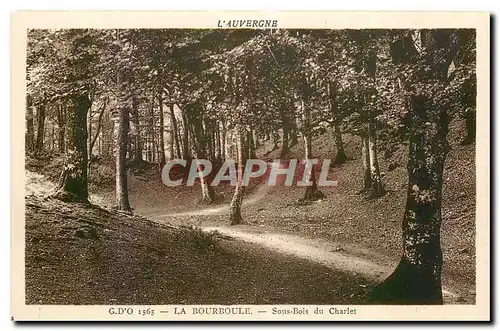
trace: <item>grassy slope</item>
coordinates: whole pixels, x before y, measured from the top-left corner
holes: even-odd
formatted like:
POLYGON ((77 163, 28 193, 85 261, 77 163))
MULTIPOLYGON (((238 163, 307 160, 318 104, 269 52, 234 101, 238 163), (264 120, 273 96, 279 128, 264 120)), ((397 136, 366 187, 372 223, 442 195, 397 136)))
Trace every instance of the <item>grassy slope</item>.
POLYGON ((64 203, 50 199, 42 200, 32 195, 27 195, 26 200, 26 304, 331 304, 362 303, 366 283, 363 279, 332 270, 317 264, 282 254, 271 254, 258 246, 230 240, 217 234, 206 234, 198 230, 178 228, 158 224, 141 217, 123 215, 96 206, 64 203))

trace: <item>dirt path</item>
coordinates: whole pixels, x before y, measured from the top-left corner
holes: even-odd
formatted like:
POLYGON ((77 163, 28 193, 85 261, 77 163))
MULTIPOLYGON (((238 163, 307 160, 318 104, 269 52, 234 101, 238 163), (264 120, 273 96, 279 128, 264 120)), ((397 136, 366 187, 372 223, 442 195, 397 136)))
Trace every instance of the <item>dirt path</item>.
MULTIPOLYGON (((228 205, 215 208, 206 208, 193 211, 171 214, 165 214, 153 213, 146 216, 158 221, 167 221, 171 224, 195 224, 207 232, 216 231, 224 235, 229 236, 248 243, 257 244, 262 247, 278 253, 290 255, 321 264, 331 269, 349 273, 358 276, 358 275, 375 283, 383 281, 394 269, 398 261, 390 257, 380 254, 357 245, 348 245, 344 243, 338 243, 317 238, 307 238, 289 233, 277 232, 264 226, 247 225, 231 226, 219 225, 223 221, 210 221, 204 222, 190 216, 208 216, 221 215, 227 213, 228 205)), ((270 188, 266 185, 262 185, 255 193, 246 200, 246 204, 253 204, 265 198, 270 188)), ((459 295, 448 289, 443 289, 443 295, 446 303, 456 303, 459 295)))
MULTIPOLYGON (((354 276, 360 276, 375 283, 379 282, 386 278, 394 268, 397 261, 391 258, 367 249, 357 245, 333 242, 317 238, 307 238, 293 234, 276 231, 264 226, 243 225, 230 227, 223 225, 223 221, 218 216, 214 222, 213 216, 222 215, 228 212, 228 205, 214 208, 207 208, 173 214, 162 214, 162 210, 151 211, 143 215, 158 222, 179 225, 189 224, 198 226, 205 231, 217 231, 224 235, 232 237, 244 242, 258 245, 265 249, 279 253, 294 256, 312 262, 319 263, 333 270, 350 273, 354 276), (208 216, 206 220, 202 218, 195 216, 208 216)), ((26 170, 27 194, 42 195, 47 195, 54 190, 55 185, 46 180, 43 176, 26 170)), ((250 196, 245 200, 244 205, 250 205, 254 204, 265 198, 271 189, 269 185, 262 185, 250 196)), ((443 290, 445 302, 450 303, 456 302, 457 294, 447 289, 443 290)), ((102 199, 94 194, 90 199, 97 204, 102 199)))

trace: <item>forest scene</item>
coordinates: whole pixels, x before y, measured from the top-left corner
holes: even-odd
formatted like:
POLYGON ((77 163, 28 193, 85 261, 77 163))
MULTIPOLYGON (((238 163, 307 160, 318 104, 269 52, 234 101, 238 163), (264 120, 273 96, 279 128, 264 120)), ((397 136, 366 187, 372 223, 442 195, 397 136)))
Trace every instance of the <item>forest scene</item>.
POLYGON ((472 29, 358 29, 354 30, 256 29, 33 29, 27 31, 25 130, 25 258, 26 304, 76 305, 173 304, 386 304, 409 305, 475 304, 476 298, 476 140, 476 31, 472 29), (249 160, 260 160, 266 167, 264 176, 245 177, 249 160), (295 174, 289 178, 280 171, 275 186, 266 181, 276 171, 289 168, 297 162, 295 174), (235 178, 216 182, 216 173, 226 171, 235 178), (336 180, 336 185, 320 186, 321 179, 336 180), (176 186, 165 185, 165 176, 180 183, 176 186), (234 165, 234 174, 226 167, 228 160, 234 165), (301 177, 307 178, 310 185, 300 185, 301 177), (184 160, 185 164, 169 164, 173 160, 184 160), (202 162, 210 160, 211 170, 202 162))

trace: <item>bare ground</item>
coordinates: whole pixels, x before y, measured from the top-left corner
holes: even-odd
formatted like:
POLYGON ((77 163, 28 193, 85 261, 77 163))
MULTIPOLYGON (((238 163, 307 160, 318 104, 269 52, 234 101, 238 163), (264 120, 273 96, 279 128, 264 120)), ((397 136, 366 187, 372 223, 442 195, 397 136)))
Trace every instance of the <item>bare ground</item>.
POLYGON ((26 199, 26 304, 298 304, 332 304, 363 303, 363 297, 370 282, 360 277, 329 268, 320 264, 286 254, 270 254, 266 248, 234 239, 216 232, 204 232, 197 229, 177 228, 151 221, 141 217, 121 214, 92 205, 68 204, 50 199, 41 199, 29 194, 26 199))

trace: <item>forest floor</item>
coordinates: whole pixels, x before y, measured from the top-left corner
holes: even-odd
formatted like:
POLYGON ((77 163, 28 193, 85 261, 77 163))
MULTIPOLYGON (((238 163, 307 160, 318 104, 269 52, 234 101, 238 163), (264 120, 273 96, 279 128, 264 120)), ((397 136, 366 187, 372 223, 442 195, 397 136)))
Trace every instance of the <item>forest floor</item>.
POLYGON ((361 304, 371 282, 361 277, 324 266, 316 262, 286 254, 269 254, 267 247, 242 241, 216 231, 203 231, 199 228, 172 226, 135 215, 131 216, 94 205, 65 203, 40 196, 50 191, 50 186, 41 176, 27 171, 28 190, 26 197, 26 304, 33 304, 248 304, 361 304))
MULTIPOLYGON (((244 225, 228 226, 227 205, 231 198, 233 188, 223 185, 215 188, 222 200, 214 206, 198 205, 199 187, 180 186, 169 188, 161 183, 157 170, 131 171, 129 178, 130 199, 135 213, 155 221, 155 227, 150 221, 134 222, 134 217, 122 222, 116 214, 98 214, 109 219, 100 221, 117 229, 99 246, 92 245, 80 238, 71 238, 83 243, 74 250, 86 252, 80 258, 73 256, 74 267, 68 266, 67 277, 91 255, 119 247, 119 252, 109 252, 103 258, 113 265, 105 268, 124 268, 123 279, 136 279, 127 291, 136 291, 133 303, 139 303, 138 295, 145 295, 149 303, 178 302, 179 298, 198 303, 362 303, 366 290, 390 274, 399 260, 401 252, 401 226, 406 194, 406 147, 399 148, 392 156, 379 158, 387 195, 375 200, 368 200, 358 194, 361 183, 360 145, 357 138, 344 134, 346 151, 351 160, 342 166, 331 168, 330 177, 339 181, 338 187, 321 188, 326 198, 309 204, 298 203, 305 188, 277 186, 272 188, 255 181, 247 191, 243 208, 244 225), (175 233, 189 230, 195 238, 205 238, 210 231, 216 230, 218 253, 203 252, 189 247, 190 240, 176 241, 175 233), (169 269, 162 259, 148 251, 148 246, 163 252, 160 257, 171 256, 170 262, 186 270, 169 269), (162 296, 147 292, 144 286, 153 286, 155 281, 163 284, 162 296), (143 275, 149 262, 160 271, 150 279, 143 275), (191 282, 202 278, 209 283, 210 293, 191 282), (239 288, 224 299, 224 282, 239 288), (189 245, 179 250, 189 255, 184 261, 174 250, 175 245, 189 245), (131 235, 143 244, 127 246, 125 238, 131 235), (193 276, 181 282, 187 269, 193 276), (165 272, 166 284, 157 278, 165 272)), ((454 123, 451 127, 450 138, 452 149, 445 165, 443 196, 443 220, 441 238, 444 258, 443 279, 445 302, 474 304, 475 298, 475 145, 460 146, 461 124, 454 123)), ((98 164, 93 171, 94 182, 102 185, 91 185, 91 190, 97 194, 90 200, 108 208, 115 202, 113 188, 98 177, 108 178, 109 169, 98 164)), ((318 159, 333 157, 333 138, 326 134, 314 140, 313 155, 318 159)), ((37 229, 28 229, 28 222, 43 222, 43 214, 38 211, 53 208, 38 198, 27 214, 27 234, 37 229)), ((27 168, 55 179, 53 168, 60 166, 55 161, 38 168, 39 163, 27 161, 27 168)), ((107 286, 115 286, 110 272, 94 270, 94 276, 87 275, 88 283, 94 277, 107 286)), ((267 160, 278 158, 279 152, 267 144, 258 149, 258 155, 267 160)), ((36 269, 31 269, 37 276, 31 284, 60 281, 36 269)), ((47 181, 30 172, 31 187, 42 186, 47 181)), ((50 293, 47 285, 42 292, 32 291, 31 302, 47 300, 47 294, 38 297, 36 293, 50 293)), ((72 227, 86 225, 78 220, 82 211, 77 209, 72 212, 72 227)), ((54 297, 65 302, 85 302, 85 298, 64 292, 73 298, 54 297)), ((291 149, 288 158, 301 158, 302 149, 300 144, 291 149)), ((95 294, 96 301, 113 297, 112 292, 95 294)), ((61 231, 56 222, 53 229, 44 234, 50 236, 61 231)), ((84 207, 93 219, 98 209, 84 207)), ((33 249, 33 259, 39 255, 39 249, 33 249)), ((121 303, 127 302, 124 297, 114 299, 121 303)), ((37 187, 38 193, 51 189, 37 187)), ((62 239, 56 242, 67 245, 62 239)), ((64 286, 70 292, 71 285, 64 286)), ((106 265, 101 258, 101 267, 106 265)))

